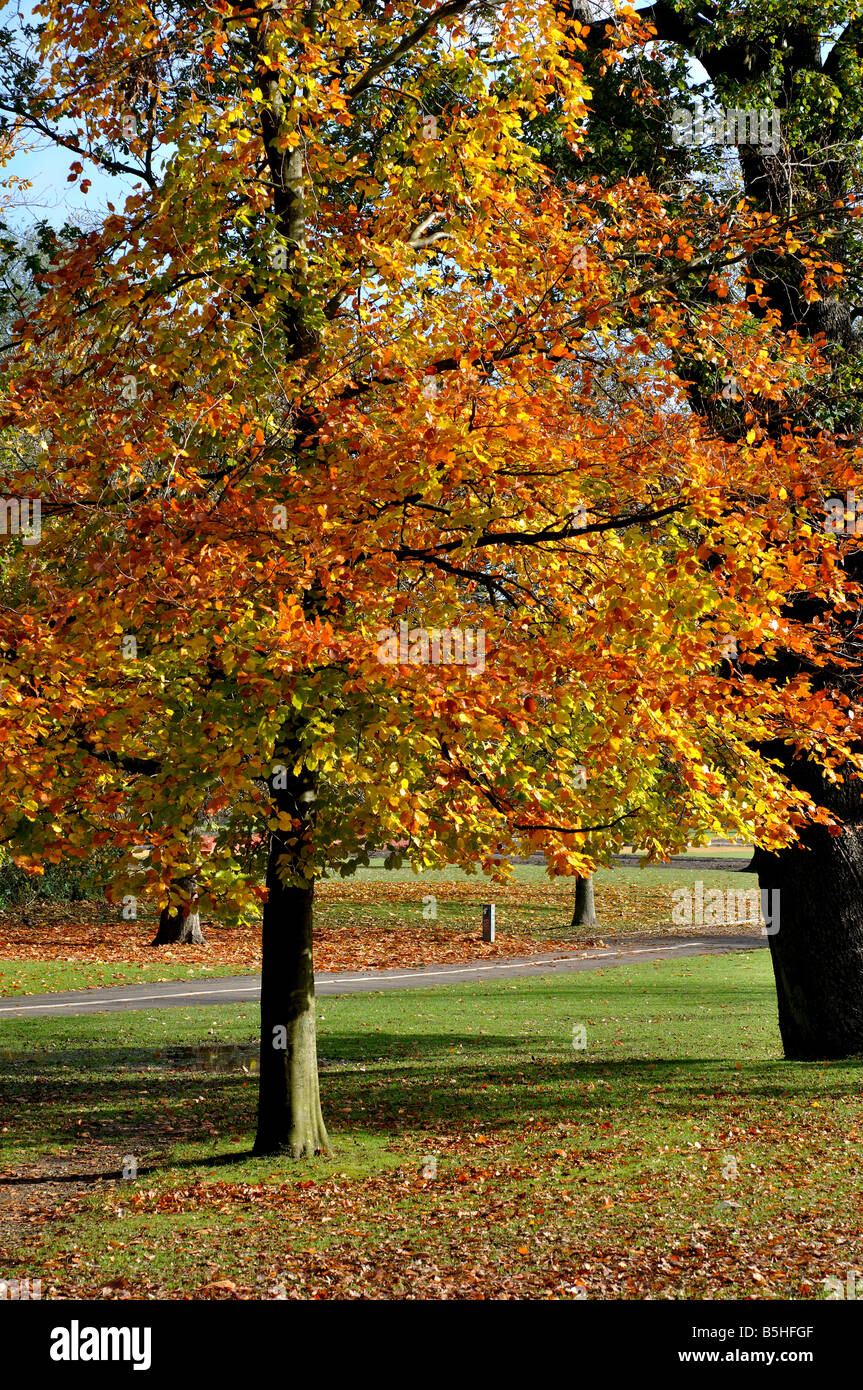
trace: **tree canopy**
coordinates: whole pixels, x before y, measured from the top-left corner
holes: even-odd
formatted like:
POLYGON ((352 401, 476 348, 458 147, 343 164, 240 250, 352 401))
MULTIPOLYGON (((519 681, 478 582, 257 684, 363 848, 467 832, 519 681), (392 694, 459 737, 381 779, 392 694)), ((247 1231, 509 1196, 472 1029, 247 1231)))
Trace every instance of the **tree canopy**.
MULTIPOLYGON (((282 882, 304 887, 329 870, 351 871, 375 844, 400 845, 416 865, 452 862, 495 870, 499 857, 543 848, 552 872, 588 872, 625 841, 668 850, 721 829, 779 847, 808 818, 840 826, 759 749, 786 739, 830 769, 848 761, 858 702, 811 675, 836 656, 836 633, 800 618, 787 599, 829 594, 850 607, 856 591, 820 521, 825 496, 855 476, 834 438, 789 423, 826 370, 819 342, 797 332, 765 300, 758 257, 793 258, 804 300, 843 274, 829 247, 780 210, 679 192, 668 199, 641 175, 607 180, 580 171, 591 94, 584 73, 588 25, 537 0, 487 4, 179 4, 95 6, 47 2, 28 44, 6 36, 4 110, 18 139, 39 130, 70 150, 70 179, 85 181, 89 161, 139 180, 122 208, 109 204, 35 276, 39 300, 13 324, 5 356, 3 493, 42 499, 41 543, 14 547, 1 617, 2 835, 32 867, 108 845, 124 852, 113 891, 158 891, 197 868, 202 899, 248 915, 282 882), (688 368, 746 383, 746 431, 729 434, 691 408, 688 368), (272 866, 264 889, 238 847, 269 831, 272 866), (203 810, 216 824, 213 855, 194 865, 189 836, 203 810), (433 661, 444 632, 471 639, 474 660, 433 661), (568 154, 568 169, 552 169, 536 137, 538 120, 568 154), (779 647, 806 658, 794 675, 760 670, 779 647)), ((628 10, 608 38, 607 69, 647 30, 628 10)))

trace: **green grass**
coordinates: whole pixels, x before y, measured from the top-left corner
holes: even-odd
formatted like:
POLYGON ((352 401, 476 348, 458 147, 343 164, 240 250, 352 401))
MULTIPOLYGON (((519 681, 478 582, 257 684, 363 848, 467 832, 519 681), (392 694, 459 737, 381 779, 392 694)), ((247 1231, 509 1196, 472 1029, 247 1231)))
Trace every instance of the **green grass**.
POLYGON ((258 1012, 251 1005, 4 1022, 0 1028, 6 1109, 2 1163, 6 1172, 35 1172, 48 1160, 79 1173, 105 1171, 130 1153, 142 1164, 138 1182, 69 1184, 55 1200, 74 1199, 57 1218, 4 1230, 8 1275, 39 1275, 60 1294, 96 1295, 113 1278, 134 1294, 167 1297, 201 1293, 208 1281, 230 1280, 244 1297, 266 1297, 276 1283, 301 1296, 486 1296, 798 1298, 823 1296, 822 1279, 861 1265, 863 1103, 860 1062, 796 1064, 782 1061, 767 951, 597 972, 320 1000, 319 1016, 322 1087, 333 1152, 306 1164, 251 1158, 256 1080, 243 1073, 187 1072, 163 1066, 166 1046, 253 1040, 258 1012), (421 1178, 422 1159, 437 1155, 437 1179, 421 1178), (573 1028, 586 1029, 587 1048, 573 1049, 573 1028))
MULTIPOLYGON (((630 867, 618 866, 596 870, 595 886, 627 887, 638 886, 661 887, 671 882, 676 886, 678 877, 683 883, 700 878, 706 883, 714 880, 723 883, 730 877, 737 877, 733 870, 717 870, 701 871, 684 869, 682 865, 675 864, 669 867, 639 866, 630 867)), ((385 869, 382 863, 376 863, 367 868, 359 868, 348 882, 361 882, 378 884, 414 882, 429 882, 462 883, 484 892, 494 889, 491 881, 480 873, 472 874, 452 866, 436 870, 428 869, 417 875, 409 866, 402 865, 399 869, 385 869)), ((550 879, 544 865, 518 864, 512 868, 513 882, 541 886, 558 885, 563 892, 572 892, 572 884, 565 879, 550 879)), ((687 857, 728 858, 736 860, 737 856, 726 852, 690 851, 687 857)), ((739 857, 744 866, 751 858, 751 852, 739 857)), ((754 881, 754 876, 747 874, 743 878, 751 885, 754 881)))
POLYGON ((201 965, 186 966, 172 962, 141 965, 116 962, 103 964, 60 961, 35 961, 0 957, 0 997, 85 989, 101 989, 126 985, 221 976, 236 974, 236 966, 224 965, 205 966, 201 965))

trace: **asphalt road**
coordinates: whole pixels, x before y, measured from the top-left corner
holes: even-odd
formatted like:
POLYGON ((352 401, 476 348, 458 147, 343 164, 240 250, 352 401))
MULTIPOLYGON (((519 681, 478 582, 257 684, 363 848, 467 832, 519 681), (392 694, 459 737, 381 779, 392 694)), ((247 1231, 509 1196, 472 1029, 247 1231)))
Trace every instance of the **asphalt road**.
MULTIPOLYGON (((419 988, 457 983, 518 978, 524 976, 587 971, 702 954, 716 954, 734 950, 766 948, 768 940, 763 936, 695 936, 683 941, 628 946, 616 945, 583 951, 511 959, 490 963, 480 962, 459 966, 435 965, 398 970, 316 974, 316 994, 320 996, 419 988)), ((5 1019, 144 1010, 155 1008, 202 1006, 259 1001, 261 976, 235 976, 174 982, 154 983, 26 996, 8 996, 0 1004, 0 1023, 5 1019)))

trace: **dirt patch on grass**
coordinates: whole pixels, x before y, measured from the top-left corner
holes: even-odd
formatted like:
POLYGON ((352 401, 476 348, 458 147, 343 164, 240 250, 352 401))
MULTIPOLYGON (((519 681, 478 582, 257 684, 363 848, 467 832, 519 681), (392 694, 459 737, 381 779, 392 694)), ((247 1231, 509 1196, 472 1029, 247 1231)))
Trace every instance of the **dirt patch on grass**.
MULTIPOLYGON (((81 1195, 90 1190, 101 1176, 107 1181, 118 1178, 120 1165, 114 1153, 99 1146, 86 1146, 69 1155, 45 1157, 33 1162, 17 1165, 15 1172, 0 1176, 0 1251, 20 1247, 28 1236, 47 1223, 61 1220, 79 1209, 81 1195)), ((40 1272, 35 1268, 28 1276, 38 1279, 40 1272)))

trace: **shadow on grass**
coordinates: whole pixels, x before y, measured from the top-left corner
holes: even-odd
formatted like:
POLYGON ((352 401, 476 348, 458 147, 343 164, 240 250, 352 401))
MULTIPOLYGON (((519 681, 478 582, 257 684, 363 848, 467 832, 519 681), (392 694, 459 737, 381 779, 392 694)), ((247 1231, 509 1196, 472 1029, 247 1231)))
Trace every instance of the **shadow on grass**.
MULTIPOLYGON (((523 1133, 526 1115, 547 1123, 602 1120, 603 1128, 632 1123, 634 1116, 652 1107, 665 1124, 708 1117, 729 1104, 774 1102, 784 1108, 809 1105, 812 1099, 860 1099, 861 1059, 825 1064, 699 1056, 612 1059, 564 1050, 558 1041, 489 1035, 462 1039, 450 1034, 381 1034, 360 1040, 328 1037, 328 1051, 349 1053, 322 1071, 323 1105, 338 1144, 338 1132, 398 1137, 410 1128, 451 1132, 466 1128, 523 1133), (355 1066, 359 1048, 364 1068, 355 1066)), ((34 1070, 8 1069, 3 1090, 11 1103, 4 1146, 57 1161, 57 1148, 97 1143, 112 1154, 133 1151, 152 1159, 138 1164, 139 1178, 169 1167, 211 1168, 249 1161, 250 1152, 172 1159, 169 1153, 182 1145, 248 1140, 254 1121, 257 1079, 238 1074, 166 1071, 135 1072, 143 1049, 94 1049, 77 1071, 50 1055, 29 1059, 34 1070)), ((48 1173, 36 1179, 16 1176, 0 1180, 0 1185, 105 1181, 121 1173, 48 1173)))

